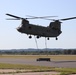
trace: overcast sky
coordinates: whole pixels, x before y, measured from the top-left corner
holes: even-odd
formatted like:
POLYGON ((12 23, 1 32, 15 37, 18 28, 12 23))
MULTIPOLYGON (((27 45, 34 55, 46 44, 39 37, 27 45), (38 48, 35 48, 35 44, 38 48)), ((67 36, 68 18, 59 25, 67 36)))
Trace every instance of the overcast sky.
MULTIPOLYGON (((18 22, 17 20, 13 21, 8 21, 5 19, 10 17, 5 15, 7 13, 8 13, 23 17, 28 17, 25 15, 40 16, 59 16, 54 18, 57 19, 61 19, 69 17, 73 17, 76 16, 76 0, 0 0, 0 49, 23 49, 32 48, 36 48, 36 45, 35 40, 33 35, 32 39, 29 39, 27 35, 26 34, 22 34, 17 31, 16 29, 21 23, 20 19, 18 22)), ((57 41, 56 42, 55 38, 50 38, 49 42, 48 40, 47 43, 47 47, 50 48, 76 48, 76 19, 72 19, 74 20, 64 21, 62 24, 62 34, 59 36, 57 41)), ((40 20, 36 19, 38 20, 29 20, 30 23, 35 24, 36 24, 44 26, 48 26, 51 21, 44 20, 40 20)), ((41 38, 37 40, 38 42, 38 47, 41 48, 45 48, 45 38, 41 37, 43 38, 41 38)))

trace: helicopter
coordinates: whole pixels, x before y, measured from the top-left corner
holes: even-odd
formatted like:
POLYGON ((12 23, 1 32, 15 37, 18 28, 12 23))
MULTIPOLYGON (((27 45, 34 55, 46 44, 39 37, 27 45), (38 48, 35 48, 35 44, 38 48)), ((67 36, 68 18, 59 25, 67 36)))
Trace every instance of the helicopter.
POLYGON ((18 32, 23 33, 29 35, 30 40, 32 37, 31 35, 33 35, 37 37, 37 38, 44 37, 48 39, 49 41, 50 36, 52 38, 56 38, 57 41, 59 39, 57 37, 62 33, 61 28, 61 24, 62 22, 61 21, 71 20, 72 19, 76 19, 76 17, 67 18, 55 20, 56 19, 46 19, 49 17, 56 17, 54 16, 48 16, 40 17, 30 16, 30 18, 24 18, 20 17, 10 14, 7 13, 6 15, 13 17, 15 18, 13 19, 7 19, 10 20, 22 20, 21 24, 22 25, 18 27, 17 30, 18 32), (29 19, 40 19, 53 20, 53 21, 48 24, 50 25, 46 27, 33 24, 30 24, 28 20, 29 19))

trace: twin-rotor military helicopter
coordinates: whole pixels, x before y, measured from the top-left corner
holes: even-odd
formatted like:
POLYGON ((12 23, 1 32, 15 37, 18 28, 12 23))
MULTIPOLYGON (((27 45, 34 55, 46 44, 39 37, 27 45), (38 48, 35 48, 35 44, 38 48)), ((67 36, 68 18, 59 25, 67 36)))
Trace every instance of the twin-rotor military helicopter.
POLYGON ((57 37, 62 33, 61 28, 61 24, 62 22, 61 21, 71 20, 72 19, 76 19, 76 17, 66 18, 57 20, 53 19, 48 19, 48 17, 56 17, 54 16, 50 16, 38 17, 30 16, 30 18, 24 18, 20 17, 10 14, 5 14, 12 17, 14 17, 14 19, 8 19, 11 20, 22 20, 21 25, 21 26, 17 28, 18 31, 22 33, 24 33, 30 36, 28 37, 31 38, 33 37, 31 35, 37 36, 38 37, 36 38, 45 37, 49 40, 50 37, 56 38, 57 41, 59 39, 57 37), (30 24, 28 20, 29 19, 40 19, 53 20, 53 22, 50 22, 49 26, 45 27, 43 26, 39 26, 34 24, 30 24))

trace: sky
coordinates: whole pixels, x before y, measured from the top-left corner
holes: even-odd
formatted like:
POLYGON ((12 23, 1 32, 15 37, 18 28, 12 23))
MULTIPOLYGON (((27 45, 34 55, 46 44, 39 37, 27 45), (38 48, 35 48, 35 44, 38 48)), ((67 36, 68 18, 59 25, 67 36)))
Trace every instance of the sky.
MULTIPOLYGON (((26 15, 37 16, 57 16, 59 17, 54 17, 54 19, 61 19, 71 17, 76 17, 76 0, 0 0, 0 50, 3 49, 21 49, 36 48, 36 45, 35 40, 33 35, 32 38, 33 39, 29 39, 27 35, 26 34, 22 34, 17 31, 16 28, 21 24, 21 20, 13 20, 9 21, 5 19, 7 18, 11 18, 8 16, 4 14, 8 13, 22 17, 26 18, 28 16, 26 15)), ((62 33, 59 37, 58 35, 58 40, 55 40, 55 38, 50 38, 50 40, 47 40, 47 48, 74 48, 72 49, 76 48, 76 19, 72 19, 74 20, 62 21, 63 22, 61 26, 62 32, 62 33)), ((47 27, 51 21, 52 20, 47 21, 49 20, 42 20, 36 19, 38 20, 34 19, 36 20, 29 20, 30 23, 40 25, 45 26, 47 27)), ((42 38, 38 39, 37 38, 38 48, 42 49, 45 48, 45 38, 41 37, 42 38)))

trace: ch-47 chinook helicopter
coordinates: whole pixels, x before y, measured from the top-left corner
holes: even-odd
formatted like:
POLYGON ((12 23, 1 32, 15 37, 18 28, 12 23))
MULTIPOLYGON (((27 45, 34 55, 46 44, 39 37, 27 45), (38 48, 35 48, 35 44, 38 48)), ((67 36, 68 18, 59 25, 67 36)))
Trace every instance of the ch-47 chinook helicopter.
MULTIPOLYGON (((45 37, 49 40, 50 37, 56 38, 57 41, 59 39, 57 37, 62 33, 61 28, 61 24, 62 22, 61 21, 71 20, 72 19, 76 19, 76 17, 67 18, 55 20, 56 19, 46 19, 51 16, 39 17, 30 16, 30 18, 24 18, 12 15, 13 14, 5 14, 9 16, 14 17, 14 19, 8 19, 11 20, 22 20, 21 26, 17 28, 18 31, 22 33, 24 33, 30 36, 28 37, 31 38, 33 37, 31 35, 37 36, 37 38, 44 37, 45 37), (45 27, 43 26, 39 26, 34 24, 30 24, 28 20, 26 19, 40 19, 53 20, 53 22, 50 22, 49 26, 45 27)), ((52 16, 50 17, 54 17, 56 16, 52 16)))

